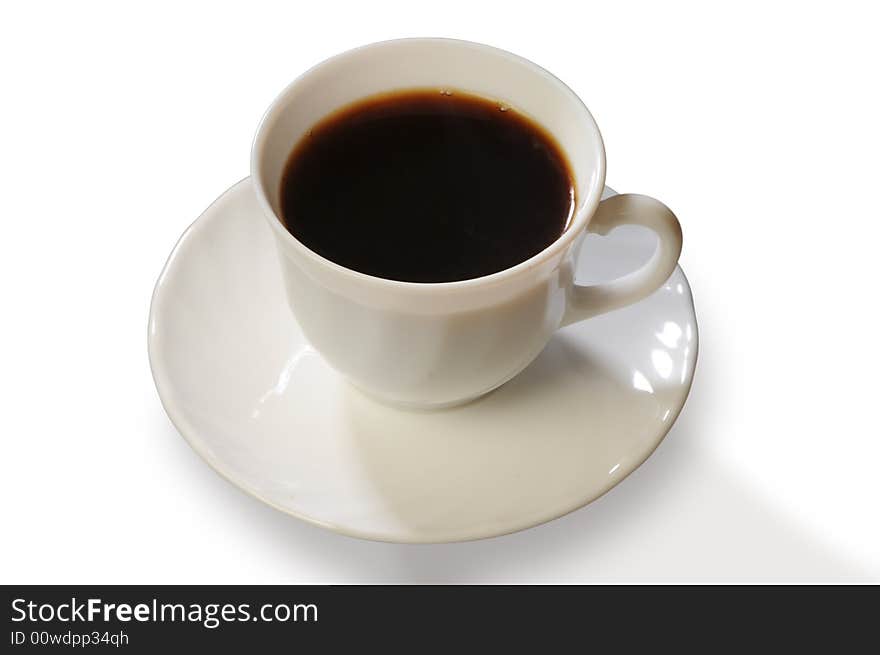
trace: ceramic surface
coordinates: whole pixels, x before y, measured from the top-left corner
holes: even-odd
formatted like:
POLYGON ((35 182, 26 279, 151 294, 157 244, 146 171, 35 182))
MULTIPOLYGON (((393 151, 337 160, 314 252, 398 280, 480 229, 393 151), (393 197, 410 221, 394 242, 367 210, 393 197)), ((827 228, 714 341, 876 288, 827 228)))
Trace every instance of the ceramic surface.
MULTIPOLYGON (((272 104, 258 127, 252 151, 251 172, 259 203, 275 238, 290 306, 304 335, 331 365, 363 389, 396 405, 442 407, 466 401, 494 389, 528 366, 560 326, 588 318, 640 300, 657 289, 674 271, 683 240, 676 216, 660 201, 630 193, 599 203, 605 176, 605 153, 598 127, 580 99, 562 82, 532 62, 497 48, 459 40, 418 38, 380 42, 340 54, 310 69, 286 88, 272 104), (576 205, 567 229, 547 248, 520 264, 484 277, 449 283, 421 284, 376 278, 344 268, 308 249, 288 232, 279 219, 281 175, 291 150, 322 117, 363 97, 406 87, 474 93, 530 117, 556 137, 572 167, 576 205), (588 286, 574 284, 572 272, 586 231, 604 233, 623 224, 639 224, 656 232, 659 245, 651 258, 621 279, 605 279, 588 286)), ((419 210, 414 207, 412 221, 419 222, 419 210)))
MULTIPOLYGON (((173 251, 155 289, 149 323, 150 360, 159 394, 169 417, 194 449, 224 477, 273 507, 323 527, 357 537, 400 542, 443 542, 490 537, 533 526, 579 508, 612 488, 650 455, 675 421, 689 391, 697 355, 697 329, 688 282, 679 268, 655 293, 639 303, 560 329, 532 364, 504 386, 469 404, 438 411, 397 410, 370 399, 332 370, 303 337, 289 309, 271 232, 263 217, 249 179, 225 192, 185 233, 173 251)), ((612 279, 637 268, 650 257, 656 243, 650 232, 622 227, 606 238, 588 237, 577 274, 579 283, 612 279)))

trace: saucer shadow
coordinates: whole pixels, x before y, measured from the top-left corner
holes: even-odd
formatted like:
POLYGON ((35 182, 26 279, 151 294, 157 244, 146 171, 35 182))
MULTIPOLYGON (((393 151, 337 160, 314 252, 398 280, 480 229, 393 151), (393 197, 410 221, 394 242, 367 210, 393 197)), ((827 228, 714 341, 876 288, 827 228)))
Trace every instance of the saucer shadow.
MULTIPOLYGON (((259 583, 593 583, 781 582, 816 583, 877 581, 879 572, 867 570, 825 545, 821 536, 799 525, 761 498, 748 482, 706 449, 716 408, 723 400, 721 378, 706 355, 702 357, 694 389, 677 422, 652 456, 619 485, 594 502, 557 520, 506 536, 461 543, 425 545, 390 544, 350 538, 298 521, 243 493, 212 472, 185 444, 163 416, 167 432, 174 435, 169 454, 180 475, 205 490, 200 503, 210 520, 238 535, 245 531, 251 557, 271 561, 272 575, 258 573, 234 581, 259 583)), ((398 474, 381 466, 373 471, 393 490, 398 474)), ((572 368, 593 375, 600 364, 583 357, 572 368)), ((538 361, 535 370, 526 372, 536 381, 549 372, 538 361)), ((541 357, 565 356, 565 343, 541 357)), ((522 401, 524 389, 499 389, 522 401)), ((552 393, 558 383, 545 379, 545 393, 552 393)), ((404 503, 396 509, 405 521, 408 510, 404 503)), ((368 439, 371 431, 364 429, 359 438, 368 439)), ((367 459, 365 471, 378 464, 367 459)), ((493 395, 478 402, 493 402, 493 395)))

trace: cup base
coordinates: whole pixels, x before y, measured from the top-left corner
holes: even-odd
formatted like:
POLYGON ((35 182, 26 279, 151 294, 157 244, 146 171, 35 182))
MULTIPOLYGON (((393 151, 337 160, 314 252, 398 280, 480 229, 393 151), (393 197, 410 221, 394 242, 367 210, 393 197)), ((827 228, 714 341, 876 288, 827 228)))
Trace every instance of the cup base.
POLYGON ((487 391, 460 399, 446 402, 432 403, 424 403, 401 401, 392 397, 386 396, 369 391, 348 378, 345 378, 349 385, 353 387, 357 392, 362 394, 373 401, 394 409, 412 411, 430 412, 453 408, 465 405, 474 402, 491 393, 506 383, 500 384, 487 391))

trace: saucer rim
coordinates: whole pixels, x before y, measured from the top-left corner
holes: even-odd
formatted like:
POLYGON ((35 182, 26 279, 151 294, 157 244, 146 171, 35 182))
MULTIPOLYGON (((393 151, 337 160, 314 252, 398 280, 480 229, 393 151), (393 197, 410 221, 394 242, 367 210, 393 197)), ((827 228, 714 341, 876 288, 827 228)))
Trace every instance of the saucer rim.
MULTIPOLYGON (((224 465, 203 446, 204 440, 199 438, 197 429, 183 416, 183 412, 170 397, 168 390, 172 387, 167 371, 160 369, 154 353, 156 330, 155 326, 163 283, 171 272, 182 248, 198 231, 201 226, 209 224, 211 210, 244 187, 251 185, 251 177, 247 176, 225 190, 190 223, 178 239, 167 258, 154 286, 150 304, 147 335, 148 360, 153 380, 163 409, 174 427, 189 445, 219 476, 250 496, 276 510, 309 524, 346 536, 374 542, 405 544, 433 544, 469 542, 500 537, 543 525, 572 513, 591 504, 601 498, 627 478, 647 461, 665 439, 687 404, 693 384, 699 357, 699 327, 690 282, 679 264, 675 271, 680 273, 690 306, 694 329, 692 354, 688 356, 690 360, 688 380, 682 384, 684 392, 681 404, 651 447, 645 450, 643 456, 630 465, 620 464, 619 475, 609 478, 599 491, 578 499, 563 509, 537 521, 528 518, 519 523, 501 530, 487 528, 480 532, 470 530, 441 538, 431 537, 390 537, 382 533, 350 528, 336 523, 325 521, 280 505, 241 482, 225 470, 224 465)), ((386 405, 388 411, 413 411, 386 405)), ((616 194, 607 184, 606 189, 616 194)), ((438 409, 429 411, 445 411, 438 409)))

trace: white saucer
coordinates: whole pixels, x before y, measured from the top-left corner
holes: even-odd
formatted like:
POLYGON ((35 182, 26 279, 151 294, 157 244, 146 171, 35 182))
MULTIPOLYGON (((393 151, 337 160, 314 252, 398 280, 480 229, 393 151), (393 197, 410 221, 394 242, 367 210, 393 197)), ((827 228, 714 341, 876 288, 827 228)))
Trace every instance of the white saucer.
MULTIPOLYGON (((697 355, 697 329, 689 285, 679 268, 664 287, 641 303, 560 330, 534 364, 500 389, 468 405, 434 412, 393 409, 369 399, 334 373, 302 337, 286 303, 272 239, 247 178, 223 194, 186 230, 170 257, 154 291, 149 324, 150 361, 161 401, 175 426, 197 452, 224 477, 273 507, 302 519, 348 535, 395 542, 442 542, 484 538, 523 529, 561 516, 594 500, 622 480, 653 452, 679 414, 689 390, 697 355)), ((607 238, 588 237, 578 280, 606 280, 634 269, 651 254, 655 242, 647 231, 622 227, 607 238)))

